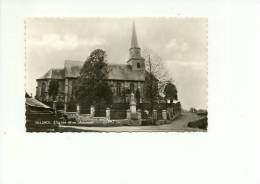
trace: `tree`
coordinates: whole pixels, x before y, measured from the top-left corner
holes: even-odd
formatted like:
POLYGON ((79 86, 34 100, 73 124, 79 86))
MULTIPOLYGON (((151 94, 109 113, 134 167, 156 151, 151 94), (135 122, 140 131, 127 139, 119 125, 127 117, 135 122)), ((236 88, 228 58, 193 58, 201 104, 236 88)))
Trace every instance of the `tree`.
POLYGON ((172 102, 174 100, 178 100, 177 91, 177 90, 176 86, 171 82, 169 80, 165 86, 164 90, 165 100, 170 100, 172 102))
POLYGON ((26 91, 25 93, 25 98, 31 98, 33 96, 30 96, 26 91))
POLYGON ((164 64, 162 61, 161 57, 156 54, 150 49, 144 49, 143 54, 144 58, 145 56, 145 62, 146 76, 145 80, 146 86, 145 92, 146 90, 146 97, 148 97, 150 106, 150 111, 152 111, 154 106, 154 103, 159 102, 160 96, 164 96, 163 91, 167 82, 167 81, 171 80, 164 64))
POLYGON ((54 79, 53 78, 50 82, 48 91, 48 95, 53 98, 52 99, 54 102, 58 93, 59 85, 59 84, 58 80, 54 79))
POLYGON ((81 70, 80 75, 80 76, 77 82, 76 93, 77 102, 90 105, 94 105, 103 103, 110 104, 112 100, 112 92, 109 85, 105 79, 107 78, 108 70, 105 51, 104 51, 100 49, 95 49, 97 50, 92 51, 90 55, 85 62, 81 70))

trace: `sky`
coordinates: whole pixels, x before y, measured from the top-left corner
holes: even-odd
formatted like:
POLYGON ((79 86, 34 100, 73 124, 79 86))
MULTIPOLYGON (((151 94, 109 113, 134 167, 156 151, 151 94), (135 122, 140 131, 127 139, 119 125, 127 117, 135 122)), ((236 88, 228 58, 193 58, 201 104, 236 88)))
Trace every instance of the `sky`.
POLYGON ((32 18, 26 19, 25 28, 26 64, 26 91, 35 95, 36 89, 36 79, 40 77, 51 68, 64 68, 64 60, 76 60, 85 61, 91 51, 98 48, 106 50, 108 63, 125 64, 129 57, 129 50, 130 46, 133 22, 135 23, 139 47, 143 50, 148 49, 161 58, 163 64, 168 71, 176 86, 178 91, 178 96, 183 108, 188 109, 191 107, 207 109, 207 103, 207 19, 203 18, 104 18, 32 18))

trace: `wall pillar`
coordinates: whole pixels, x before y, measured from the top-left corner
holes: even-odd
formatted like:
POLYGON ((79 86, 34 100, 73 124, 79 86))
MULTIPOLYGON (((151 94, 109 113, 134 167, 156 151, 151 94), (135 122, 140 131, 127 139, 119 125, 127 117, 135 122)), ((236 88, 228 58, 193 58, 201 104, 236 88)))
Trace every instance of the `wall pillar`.
POLYGON ((163 120, 167 120, 167 114, 166 110, 162 110, 162 116, 163 120))
POLYGON ((130 120, 131 118, 131 113, 130 109, 127 109, 127 119, 130 120))
POLYGON ((106 117, 109 121, 110 119, 110 108, 106 108, 106 117))
POLYGON ((92 106, 90 108, 90 116, 93 117, 95 116, 95 108, 96 107, 92 106))
POLYGON ((78 103, 76 107, 77 114, 80 114, 80 105, 78 103))
POLYGON ((156 121, 157 119, 157 110, 153 110, 153 120, 156 121))
POLYGON ((137 113, 138 120, 141 120, 141 110, 139 109, 138 108, 137 113))

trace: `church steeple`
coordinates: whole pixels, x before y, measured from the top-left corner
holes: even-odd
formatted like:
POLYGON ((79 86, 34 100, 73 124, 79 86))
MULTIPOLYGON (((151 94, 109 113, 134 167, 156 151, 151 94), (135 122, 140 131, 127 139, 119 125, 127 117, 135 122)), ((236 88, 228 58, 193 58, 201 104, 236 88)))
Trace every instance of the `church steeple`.
POLYGON ((137 39, 135 27, 135 23, 133 23, 132 35, 131 44, 131 48, 139 48, 137 39))
POLYGON ((138 44, 136 31, 135 27, 135 23, 133 23, 132 34, 131 42, 131 46, 129 50, 129 59, 127 63, 131 65, 133 70, 144 70, 144 59, 141 55, 141 49, 140 49, 138 44))

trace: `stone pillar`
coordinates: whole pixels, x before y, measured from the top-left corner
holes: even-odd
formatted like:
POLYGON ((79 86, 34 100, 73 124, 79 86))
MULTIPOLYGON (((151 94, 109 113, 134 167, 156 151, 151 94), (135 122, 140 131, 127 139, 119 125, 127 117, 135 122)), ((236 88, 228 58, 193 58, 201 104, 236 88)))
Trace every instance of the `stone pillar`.
POLYGON ((90 116, 93 117, 95 116, 95 108, 96 107, 92 106, 90 108, 90 116))
POLYGON ((167 114, 166 110, 162 110, 162 116, 163 120, 167 120, 167 114))
POLYGON ((141 110, 139 109, 138 108, 137 113, 138 120, 141 120, 141 110))
POLYGON ((110 108, 106 108, 106 116, 107 120, 110 120, 110 108))
POLYGON ((130 120, 131 118, 131 113, 130 109, 127 109, 127 119, 130 120))
POLYGON ((78 103, 76 107, 77 114, 80 114, 80 107, 78 103))
POLYGON ((156 122, 157 118, 157 110, 153 110, 153 120, 155 120, 156 122))

